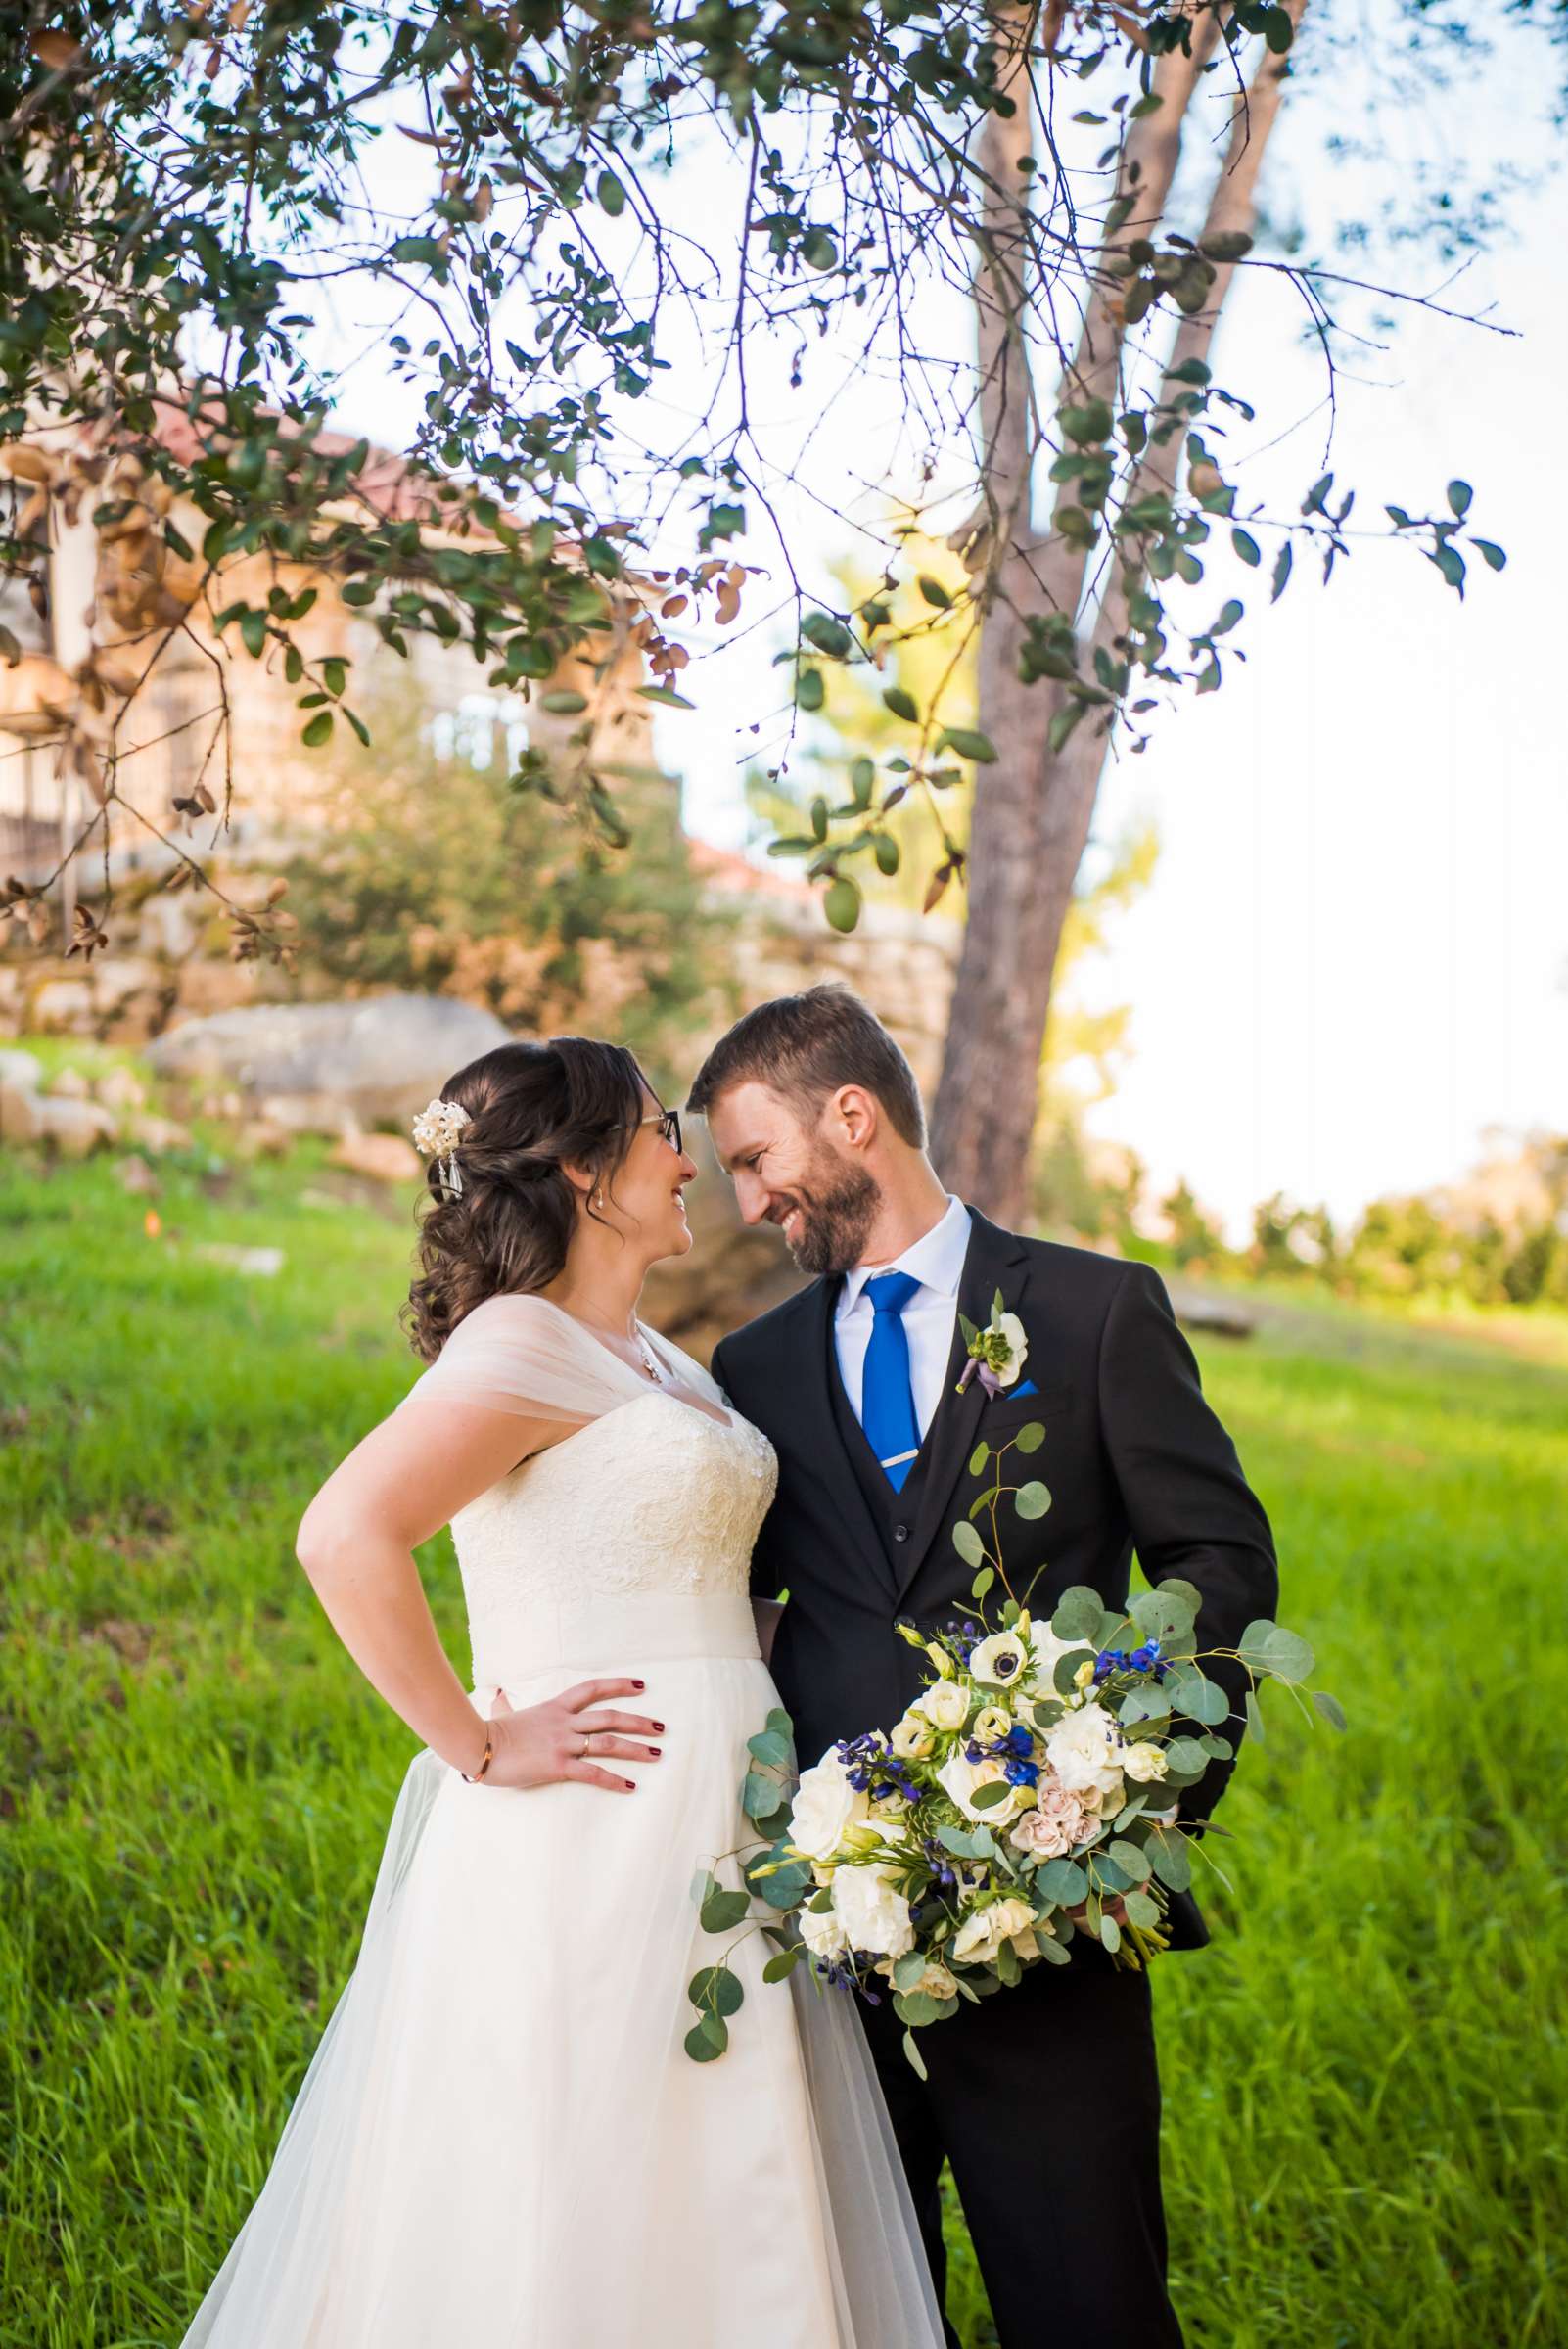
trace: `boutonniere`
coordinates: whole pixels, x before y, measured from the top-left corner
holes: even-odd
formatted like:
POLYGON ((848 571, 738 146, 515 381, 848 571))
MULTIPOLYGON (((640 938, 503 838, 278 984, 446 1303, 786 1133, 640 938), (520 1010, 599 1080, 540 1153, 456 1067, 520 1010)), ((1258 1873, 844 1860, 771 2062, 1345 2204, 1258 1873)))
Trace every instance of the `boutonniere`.
POLYGON ((960 1313, 959 1318, 969 1357, 955 1392, 962 1393, 977 1375, 989 1399, 993 1400, 1000 1391, 1015 1386, 1028 1356, 1028 1339, 1018 1315, 1004 1312, 1000 1289, 994 1293, 990 1322, 985 1328, 978 1328, 960 1313))

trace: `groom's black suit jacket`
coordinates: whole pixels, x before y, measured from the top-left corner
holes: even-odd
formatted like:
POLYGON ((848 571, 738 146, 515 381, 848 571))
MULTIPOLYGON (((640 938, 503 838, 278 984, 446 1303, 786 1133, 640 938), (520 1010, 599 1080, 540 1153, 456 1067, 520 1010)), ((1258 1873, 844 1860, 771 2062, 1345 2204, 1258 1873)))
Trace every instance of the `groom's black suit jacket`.
MULTIPOLYGON (((972 1577, 950 1538, 981 1487, 965 1471, 980 1439, 995 1444, 1029 1421, 1043 1421, 1047 1438, 1021 1472, 1045 1482, 1052 1499, 1044 1518, 1026 1522, 1007 1511, 1003 1537, 1008 1579, 1019 1595, 1037 1574, 1030 1609, 1045 1619, 1068 1587, 1088 1584, 1112 1606, 1126 1603, 1133 1549, 1149 1582, 1180 1575, 1202 1592, 1198 1647, 1234 1646, 1249 1621, 1274 1614, 1278 1574, 1267 1516, 1245 1481, 1232 1442, 1202 1395, 1196 1364, 1157 1274, 1145 1265, 1015 1236, 975 1213, 957 1305, 973 1323, 987 1322, 995 1291, 1025 1326, 1032 1396, 987 1398, 978 1378, 956 1395, 966 1352, 957 1322, 945 1393, 906 1486, 895 1495, 873 1458, 842 1390, 833 1333, 840 1279, 822 1278, 720 1342, 713 1372, 741 1412, 767 1435, 779 1455, 779 1488, 753 1555, 753 1594, 788 1597, 772 1654, 772 1673, 793 1718, 803 1766, 838 1739, 895 1722, 921 1687, 923 1657, 893 1632, 899 1617, 932 1629, 969 1611, 972 1577)), ((1181 1802, 1184 1818, 1207 1819, 1234 1765, 1217 1763, 1181 1802)), ((1194 1901, 1182 1894, 1172 1901, 1173 1947, 1199 1947, 1209 1938, 1194 1901)), ((1234 1707, 1224 1734, 1239 1742, 1245 1675, 1237 1665, 1206 1664, 1234 1707)))

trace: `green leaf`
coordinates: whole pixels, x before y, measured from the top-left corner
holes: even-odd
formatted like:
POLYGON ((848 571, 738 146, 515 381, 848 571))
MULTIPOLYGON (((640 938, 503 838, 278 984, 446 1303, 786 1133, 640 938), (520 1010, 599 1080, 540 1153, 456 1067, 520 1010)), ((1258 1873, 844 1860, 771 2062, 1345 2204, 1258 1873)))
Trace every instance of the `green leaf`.
POLYGON ((991 1446, 983 1439, 976 1447, 969 1459, 967 1472, 972 1477, 979 1477, 987 1467, 991 1456, 991 1446))
POLYGON ((1263 1715, 1256 1690, 1249 1686, 1244 1695, 1244 1709, 1247 1726, 1252 1735, 1260 1742, 1265 1741, 1265 1727, 1263 1715))
POLYGON ((1109 1844, 1107 1856, 1133 1887, 1146 1881, 1150 1872, 1150 1864, 1147 1854, 1141 1845, 1126 1838, 1118 1838, 1109 1844))
POLYGON ((1473 487, 1461 479, 1455 479, 1449 482, 1447 488, 1447 496, 1450 507, 1454 516, 1462 520, 1466 514, 1473 500, 1473 487))
POLYGON ((884 704, 892 714, 907 722, 918 722, 919 713, 913 696, 900 686, 894 685, 885 689, 882 697, 884 704))
POLYGON ((1318 1689, 1312 1692, 1313 1702, 1320 1715, 1335 1730, 1345 1731, 1348 1726, 1343 1708, 1335 1697, 1325 1690, 1318 1689))
POLYGON ((924 1992, 896 1993, 893 2004, 899 2018, 911 2028, 920 2028, 949 2017, 956 2011, 958 2004, 956 1995, 942 2001, 924 1992))
POLYGON ((756 1772, 749 1772, 744 1779, 741 1794, 742 1807, 747 1817, 760 1825, 764 1821, 770 1821, 784 1805, 784 1791, 778 1779, 756 1772))
POLYGON ((610 217, 619 217, 625 209, 626 196, 623 185, 612 171, 605 169, 601 173, 597 182, 596 193, 599 206, 610 217))
POLYGON ((1283 6, 1275 5, 1268 8, 1264 15, 1262 26, 1267 47, 1273 54, 1283 56, 1291 50, 1295 36, 1295 27, 1288 12, 1283 6))
POLYGON ((1072 1642, 1096 1640, 1103 1610, 1099 1595, 1086 1586, 1074 1586, 1064 1592, 1051 1617, 1051 1629, 1059 1639, 1072 1642))
POLYGON ((903 2035, 903 2047, 906 2058, 919 2079, 923 2082, 927 2081, 929 2076, 924 2060, 920 2053, 912 2031, 906 2028, 903 2035))
POLYGON ((1194 1666, 1178 1666, 1166 1678, 1165 1686, 1176 1711, 1209 1727, 1218 1727, 1229 1718, 1229 1703, 1224 1691, 1194 1666))
POLYGON ((994 1569, 989 1564, 981 1568, 974 1579, 971 1589, 971 1599, 976 1603, 983 1601, 995 1581, 994 1569))
POLYGON ((939 750, 951 750, 959 756, 975 762, 989 764, 996 761, 998 755, 989 736, 975 729, 959 727, 944 728, 939 744, 939 750))
POLYGON ((766 1961, 762 1970, 762 1981, 767 1984, 775 1983, 785 1978, 790 1972, 806 1956, 806 1944, 798 1943, 785 1950, 777 1953, 766 1961))
POLYGON ((1031 1421, 1017 1430, 1011 1440, 1018 1452, 1027 1455, 1032 1454, 1041 1447, 1045 1439, 1046 1429, 1042 1423, 1031 1421))
POLYGON ((1084 1868, 1078 1863, 1064 1857, 1050 1860, 1036 1874, 1035 1882, 1037 1890, 1054 1905, 1071 1908, 1083 1902, 1088 1896, 1089 1880, 1084 1868))
POLYGON ((1168 1769, 1182 1777, 1201 1775, 1207 1765, 1208 1757, 1200 1740, 1187 1736, 1179 1736, 1172 1739, 1166 1749, 1168 1769))
POLYGON ((800 248, 802 255, 809 267, 821 273, 833 269, 839 258, 837 242, 827 230, 817 227, 810 230, 803 240, 800 248))
POLYGON ((1021 1486, 1013 1496, 1015 1509, 1020 1517, 1030 1520, 1041 1518, 1051 1506, 1051 1497, 1044 1484, 1036 1479, 1021 1486))
POLYGON ((1487 539, 1475 538, 1472 543, 1488 566, 1496 572, 1500 572, 1504 569, 1507 559, 1505 552, 1501 546, 1487 539))
POLYGON ((1121 1932, 1117 1921, 1111 1915, 1102 1913, 1099 1920, 1099 1939, 1107 1951, 1114 1954, 1121 1946, 1121 1932))
POLYGON ((1293 556, 1291 544, 1287 538, 1281 545, 1272 570, 1270 601, 1277 602, 1284 591, 1291 573, 1293 556))
POLYGON ((686 2035, 683 2043, 686 2053, 696 2062, 707 2062, 715 2060, 726 2051, 728 2044, 727 2025, 715 2015, 705 2015, 686 2035))
POLYGON ((1207 258, 1221 264, 1231 263, 1241 259, 1252 250, 1254 241, 1251 235, 1243 231, 1217 231, 1198 241, 1198 251, 1207 258))
POLYGON ((1275 1624, 1264 1642, 1264 1668, 1274 1678, 1293 1683, 1305 1680, 1314 1669, 1315 1658, 1310 1643, 1299 1635, 1275 1624))
POLYGON ((1191 1865, 1185 1835, 1174 1828, 1155 1826, 1150 1830, 1146 1851, 1155 1875, 1173 1892, 1189 1889, 1191 1879, 1191 1865))
POLYGON ((557 715, 576 714, 588 710, 588 698, 579 691, 562 689, 547 693, 541 697, 539 705, 542 712, 557 715))
POLYGON ((302 729, 301 740, 304 746, 312 749, 324 745, 332 735, 334 720, 331 711, 319 711, 302 729))
POLYGON ((1014 1791, 1005 1781, 997 1780, 981 1785, 972 1792, 969 1799, 975 1809, 982 1811, 1001 1805, 1014 1791))
POLYGON ((917 576, 916 586, 923 599, 930 605, 941 610, 950 609, 952 597, 940 580, 927 574, 917 576))
POLYGON ((397 238, 390 249, 390 256, 393 261, 423 264, 432 267, 443 266, 445 258, 440 241, 435 237, 414 235, 397 238))
POLYGON ((1129 1922, 1145 1930, 1155 1930, 1158 1926, 1161 1913, 1156 1900, 1146 1892, 1134 1889, 1124 1895, 1124 1903, 1129 1922))
POLYGON ((818 651, 830 657, 841 658, 853 651, 853 641, 849 628, 831 615, 823 612, 811 612, 802 623, 802 636, 818 651))
POLYGON ((660 685, 643 685, 634 689, 641 697, 666 707, 687 710, 695 708, 695 704, 672 688, 660 685))
POLYGON ((953 1528, 951 1537, 953 1545, 961 1559, 970 1566, 977 1569, 985 1562, 986 1554, 983 1542, 973 1525, 965 1521, 960 1521, 953 1528))
POLYGON ((821 672, 814 668, 805 668, 799 674, 796 693, 798 707, 804 712, 812 714, 821 710, 825 700, 825 684, 821 672))
POLYGON ((1246 530, 1238 527, 1231 530, 1232 547, 1239 559, 1252 568, 1259 566, 1262 559, 1261 550, 1255 538, 1246 530))
POLYGON ((765 1728, 748 1739, 748 1749, 759 1763, 775 1768, 784 1766, 789 1761, 791 1742, 790 1736, 773 1728, 765 1728))
POLYGON ((260 658, 265 649, 267 637, 267 620, 265 612, 257 609, 247 609, 239 615, 240 633, 246 649, 254 658, 260 658))
POLYGON ((727 2017, 739 2009, 744 2001, 744 1989, 738 1977, 726 1966, 716 1965, 700 1970, 688 1986, 688 1996, 694 2005, 705 2011, 727 2017))
POLYGON ((700 1920, 703 1930, 712 1935, 730 1930, 745 1919, 750 1910, 750 1896, 746 1892, 717 1889, 708 1895, 701 1906, 700 1920))
POLYGON ((842 934, 849 934, 856 928, 862 899, 857 886, 848 875, 836 874, 826 890, 824 897, 824 912, 829 925, 842 934))

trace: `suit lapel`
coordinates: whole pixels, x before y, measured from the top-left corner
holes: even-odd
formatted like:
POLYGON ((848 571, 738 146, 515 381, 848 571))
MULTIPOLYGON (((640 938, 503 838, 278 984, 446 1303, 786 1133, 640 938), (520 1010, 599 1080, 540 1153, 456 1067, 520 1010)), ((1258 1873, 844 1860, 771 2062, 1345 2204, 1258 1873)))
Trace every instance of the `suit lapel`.
MULTIPOLYGON (((977 1376, 960 1396, 955 1392, 968 1354, 957 1315, 942 1399, 926 1439, 923 1486, 907 1561, 896 1591, 900 1602, 914 1583, 939 1534, 945 1528, 957 1481, 978 1441, 988 1398, 977 1376)), ((1026 1291, 1029 1264, 1027 1252, 1017 1238, 971 1209, 972 1230, 958 1293, 957 1313, 977 1324, 988 1322, 995 1290, 1001 1289, 1006 1311, 1016 1311, 1026 1291)))
POLYGON ((808 1457, 830 1484, 841 1510, 850 1547, 870 1560, 872 1567, 891 1594, 897 1584, 885 1543, 847 1451, 833 1407, 831 1381, 836 1377, 834 1316, 839 1285, 832 1277, 820 1279, 804 1300, 803 1321, 806 1351, 797 1384, 800 1426, 808 1457))

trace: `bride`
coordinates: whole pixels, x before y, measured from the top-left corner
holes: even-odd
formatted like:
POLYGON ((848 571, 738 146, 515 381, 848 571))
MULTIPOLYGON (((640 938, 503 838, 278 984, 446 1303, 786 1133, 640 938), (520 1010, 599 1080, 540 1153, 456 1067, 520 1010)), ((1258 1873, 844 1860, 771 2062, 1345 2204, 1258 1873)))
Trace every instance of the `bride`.
POLYGON ((186 2349, 934 2349, 943 2336, 900 2168, 854 2013, 794 1969, 789 1988, 761 1986, 765 1943, 702 1931, 691 1887, 711 1863, 733 1885, 746 1743, 776 1701, 747 1597, 749 1554, 777 1477, 772 1450, 694 1361, 636 1318, 647 1267, 692 1246, 681 1193, 697 1170, 628 1051, 597 1041, 504 1044, 458 1073, 415 1128, 434 1158, 409 1321, 426 1372, 330 1478, 304 1513, 298 1553, 337 1633, 368 1679, 422 1742, 395 1809, 354 1973, 318 2047, 260 2194, 186 2336, 186 2349), (468 1603, 475 1687, 466 1693, 438 1641, 412 1552, 450 1521, 468 1603), (723 1956, 745 1987, 727 2054, 699 2064, 684 2053, 690 1977, 723 1956))

